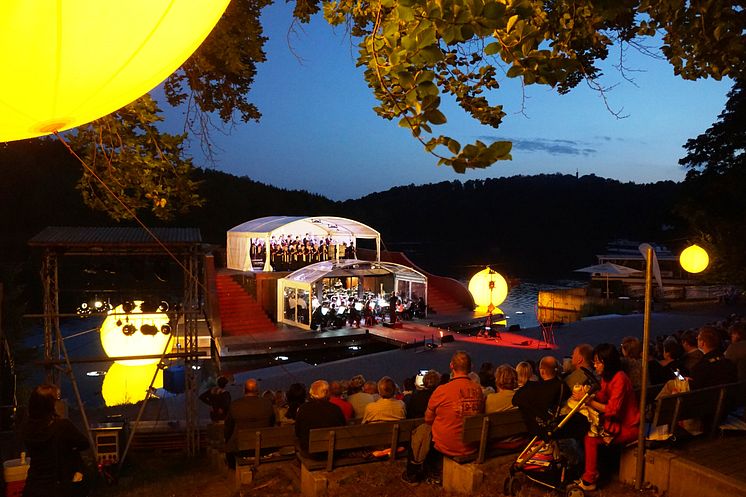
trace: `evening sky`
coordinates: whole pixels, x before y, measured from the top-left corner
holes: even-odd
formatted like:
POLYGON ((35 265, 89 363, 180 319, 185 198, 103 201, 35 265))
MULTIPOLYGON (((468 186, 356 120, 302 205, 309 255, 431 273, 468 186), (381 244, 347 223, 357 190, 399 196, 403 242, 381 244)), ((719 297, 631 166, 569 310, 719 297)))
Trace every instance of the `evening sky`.
MULTIPOLYGON (((645 56, 631 49, 625 52, 628 82, 614 65, 619 63, 619 49, 614 47, 604 67, 603 85, 614 87, 604 94, 610 108, 627 117, 618 120, 607 108, 600 94, 582 83, 569 94, 561 96, 544 86, 527 87, 524 94, 518 81, 502 77, 501 88, 489 94, 490 102, 503 104, 507 115, 498 130, 479 125, 453 105, 446 107, 449 123, 436 131, 466 142, 480 139, 487 143, 497 139, 513 141, 512 161, 502 161, 484 170, 471 170, 461 176, 449 168, 436 166, 436 161, 408 131, 378 117, 372 109, 376 103, 355 61, 357 49, 343 28, 332 28, 318 16, 310 25, 297 25, 291 33, 292 4, 276 3, 265 9, 262 20, 267 40, 267 62, 261 64, 249 97, 263 113, 260 123, 238 124, 228 134, 212 133, 217 146, 214 165, 206 162, 196 143, 191 148, 196 165, 210 167, 282 188, 307 190, 335 199, 353 198, 399 185, 543 173, 590 174, 639 183, 683 179, 685 172, 677 163, 684 154, 682 144, 709 128, 723 108, 732 81, 701 80, 694 83, 677 78, 668 62, 645 56)), ((167 128, 177 132, 184 121, 178 111, 170 111, 167 128)))

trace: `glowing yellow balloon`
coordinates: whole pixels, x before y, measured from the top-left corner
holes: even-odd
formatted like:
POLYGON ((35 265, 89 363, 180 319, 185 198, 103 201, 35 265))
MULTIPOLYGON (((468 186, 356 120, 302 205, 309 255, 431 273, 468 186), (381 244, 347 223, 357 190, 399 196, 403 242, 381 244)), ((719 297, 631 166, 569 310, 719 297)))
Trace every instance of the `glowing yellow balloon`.
POLYGON ((222 15, 230 0, 4 0, 0 5, 0 65, 3 75, 0 79, 0 142, 29 138, 75 127, 106 115, 135 100, 152 89, 183 64, 204 40, 222 15))
POLYGON ((706 269, 709 264, 709 257, 706 251, 701 247, 697 245, 693 245, 686 248, 680 255, 680 264, 687 272, 694 273, 699 273, 706 269))
POLYGON ((482 307, 487 307, 491 303, 495 306, 499 305, 506 299, 508 292, 508 286, 506 281, 503 276, 489 268, 487 268, 473 275, 469 282, 468 288, 474 299, 477 306, 482 307), (492 282, 492 289, 490 287, 492 282))
MULTIPOLYGON (((113 406, 125 404, 132 404, 144 400, 150 383, 157 368, 156 364, 136 366, 129 366, 114 362, 105 375, 102 387, 102 395, 107 406, 113 406)), ((163 379, 162 370, 159 370, 153 385, 154 388, 162 388, 163 384, 163 379)))
MULTIPOLYGON (((142 355, 161 355, 172 335, 162 333, 161 328, 169 323, 169 317, 163 313, 153 313, 143 314, 141 308, 142 301, 134 301, 135 307, 129 314, 125 313, 122 305, 117 306, 114 310, 109 312, 101 326, 100 337, 104 350, 109 357, 118 357, 142 355), (148 327, 153 325, 157 331, 154 335, 143 334, 141 330, 144 325, 148 327), (129 336, 124 333, 134 330, 129 336), (127 325, 133 328, 126 329, 127 325)), ((139 359, 135 360, 117 361, 122 364, 131 366, 157 363, 159 359, 139 359)))

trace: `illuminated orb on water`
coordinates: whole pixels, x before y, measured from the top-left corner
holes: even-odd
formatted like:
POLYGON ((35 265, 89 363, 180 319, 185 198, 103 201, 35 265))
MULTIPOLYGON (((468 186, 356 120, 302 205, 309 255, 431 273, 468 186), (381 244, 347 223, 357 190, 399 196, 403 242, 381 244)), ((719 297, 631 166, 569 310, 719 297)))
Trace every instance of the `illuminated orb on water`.
MULTIPOLYGON (((134 309, 128 314, 124 313, 123 305, 118 305, 114 310, 109 312, 102 324, 100 330, 100 339, 105 352, 110 357, 117 357, 147 355, 161 355, 172 335, 160 331, 163 326, 169 324, 169 317, 163 313, 142 313, 141 307, 142 301, 134 301, 134 309), (158 331, 153 335, 146 335, 140 331, 143 325, 155 326, 158 331), (127 324, 134 327, 136 331, 129 336, 124 334, 123 329, 127 324)), ((140 365, 157 363, 159 359, 144 359, 116 361, 128 365, 140 365)))
POLYGON ((220 18, 230 0, 67 0, 61 1, 39 0, 4 0, 0 5, 0 66, 4 70, 0 82, 0 142, 30 138, 76 127, 111 113, 135 100, 152 89, 182 65, 204 40, 220 18))
POLYGON ((486 308, 491 304, 495 306, 499 305, 506 299, 508 292, 508 286, 504 277, 490 268, 487 268, 475 274, 470 280, 467 288, 472 295, 477 306, 486 308), (492 282, 492 289, 489 287, 492 282))
MULTIPOLYGON (((157 364, 152 364, 133 366, 122 364, 115 362, 111 366, 104 377, 102 388, 102 395, 107 406, 113 406, 125 404, 132 404, 144 400, 149 386, 154 374, 158 368, 157 364)), ((154 388, 163 388, 163 371, 158 369, 158 374, 153 385, 154 388)))
POLYGON ((709 257, 706 251, 701 247, 697 245, 693 245, 686 248, 680 255, 680 264, 688 273, 698 273, 704 271, 709 264, 709 257))

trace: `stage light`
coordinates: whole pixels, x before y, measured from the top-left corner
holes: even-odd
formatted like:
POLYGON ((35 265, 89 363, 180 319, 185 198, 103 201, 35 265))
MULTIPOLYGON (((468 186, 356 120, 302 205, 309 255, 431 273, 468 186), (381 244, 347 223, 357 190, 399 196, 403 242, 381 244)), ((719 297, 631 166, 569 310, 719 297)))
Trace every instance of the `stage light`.
POLYGON ((701 247, 695 244, 688 247, 682 252, 679 259, 682 267, 689 273, 698 273, 704 271, 709 264, 709 257, 706 251, 701 247))
POLYGON ((478 307, 488 307, 491 303, 494 307, 499 305, 506 299, 508 292, 508 286, 506 281, 503 276, 488 267, 474 275, 469 282, 468 288, 473 297, 475 302, 478 307))
POLYGON ((168 335, 171 334, 172 330, 171 326, 169 324, 165 324, 161 326, 161 331, 164 335, 168 335))
MULTIPOLYGON (((122 321, 117 318, 117 314, 121 314, 123 304, 114 309, 105 319, 101 326, 100 336, 103 349, 109 357, 121 357, 143 355, 161 355, 172 336, 156 332, 169 322, 168 315, 160 313, 142 313, 140 307, 141 301, 134 301, 132 311, 125 319, 125 325, 116 325, 122 321), (152 334, 136 333, 137 330, 144 331, 149 332, 156 331, 152 334)), ((159 359, 152 359, 123 360, 122 364, 135 365, 157 363, 159 359)))
POLYGON ((0 81, 0 142, 24 139, 70 129, 106 115, 135 100, 156 86, 179 67, 200 45, 220 18, 230 0, 128 0, 123 2, 95 0, 69 0, 52 2, 39 0, 8 0, 0 3, 0 64, 4 76, 0 81))
POLYGON ((123 312, 128 314, 132 312, 134 310, 135 306, 135 305, 132 301, 126 300, 121 304, 121 308, 123 312))

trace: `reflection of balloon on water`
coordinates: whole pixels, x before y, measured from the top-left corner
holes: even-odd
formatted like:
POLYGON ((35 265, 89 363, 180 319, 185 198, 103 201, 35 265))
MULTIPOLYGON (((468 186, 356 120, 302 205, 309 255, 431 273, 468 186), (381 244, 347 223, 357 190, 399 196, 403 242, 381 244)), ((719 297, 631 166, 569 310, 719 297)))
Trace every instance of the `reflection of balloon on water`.
POLYGON ((491 303, 494 307, 499 305, 506 299, 508 292, 508 286, 506 281, 503 276, 488 267, 474 275, 470 280, 468 286, 468 290, 472 295, 477 306, 487 308, 491 303))
MULTIPOLYGON (((105 375, 102 387, 102 395, 107 406, 112 406, 131 403, 135 403, 144 400, 149 386, 155 372, 158 367, 157 363, 137 366, 130 366, 115 362, 111 366, 105 375)), ((160 369, 153 385, 154 388, 162 388, 163 384, 163 373, 160 369)))
POLYGON ((688 247, 680 254, 680 264, 688 273, 698 273, 704 271, 709 264, 709 257, 706 251, 701 247, 695 244, 688 247))
POLYGON ((0 65, 3 69, 3 77, 0 81, 0 142, 30 138, 72 128, 106 115, 135 100, 156 86, 178 68, 200 45, 220 18, 230 0, 70 0, 51 2, 47 0, 4 0, 0 5, 0 65))
MULTIPOLYGON (((116 357, 146 355, 161 355, 169 342, 171 335, 160 330, 170 330, 169 317, 164 313, 143 313, 141 307, 143 301, 135 301, 127 304, 130 313, 125 313, 124 304, 117 306, 114 310, 109 312, 101 326, 100 333, 101 343, 108 357, 116 357)), ((124 364, 131 365, 156 364, 159 358, 118 361, 124 364)))

